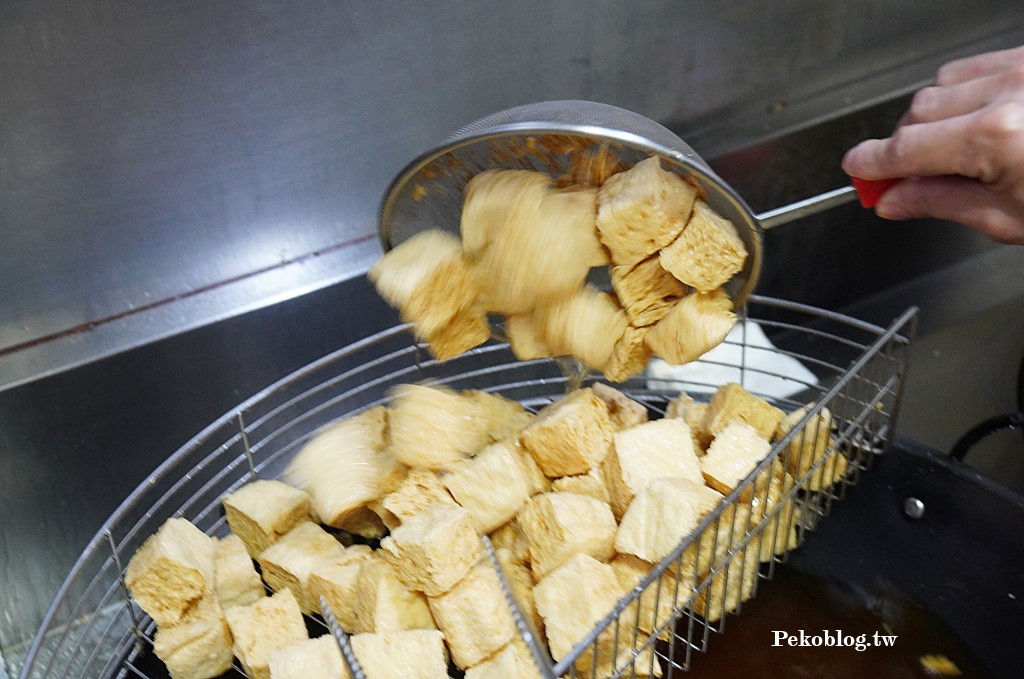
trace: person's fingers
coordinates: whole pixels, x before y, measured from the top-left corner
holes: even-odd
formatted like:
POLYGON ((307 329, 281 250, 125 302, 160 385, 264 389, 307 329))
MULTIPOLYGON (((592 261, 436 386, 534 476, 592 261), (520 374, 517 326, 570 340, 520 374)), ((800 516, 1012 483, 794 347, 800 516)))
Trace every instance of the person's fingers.
POLYGON ((925 217, 957 222, 979 230, 998 242, 1024 244, 1024 218, 1010 200, 994 192, 992 188, 976 180, 949 176, 945 177, 912 177, 902 181, 886 191, 875 207, 876 212, 881 218, 897 220, 925 217))
POLYGON ((873 139, 862 142, 848 151, 842 162, 842 168, 848 175, 870 180, 916 176, 930 176, 959 174, 971 177, 978 177, 977 160, 969 150, 970 116, 959 116, 954 118, 929 123, 909 125, 897 129, 891 137, 884 139, 873 139))
POLYGON ((1004 91, 1004 74, 987 76, 948 86, 936 86, 923 88, 915 94, 908 109, 899 122, 897 127, 935 121, 955 117, 976 111, 998 98, 1004 91))
POLYGON ((941 86, 950 85, 986 76, 1020 65, 1024 65, 1024 46, 1015 48, 982 54, 950 62, 940 68, 936 77, 936 83, 941 86))

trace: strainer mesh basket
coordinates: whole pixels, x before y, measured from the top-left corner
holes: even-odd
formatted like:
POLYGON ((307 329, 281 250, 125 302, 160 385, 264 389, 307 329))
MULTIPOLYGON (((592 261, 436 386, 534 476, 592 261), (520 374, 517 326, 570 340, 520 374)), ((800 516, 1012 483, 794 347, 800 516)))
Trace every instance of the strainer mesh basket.
MULTIPOLYGON (((788 412, 813 402, 806 415, 724 502, 607 613, 568 655, 552 663, 511 596, 506 597, 542 677, 654 676, 656 668, 666 677, 686 670, 694 653, 706 650, 711 639, 788 557, 788 548, 803 543, 884 448, 892 435, 915 313, 909 309, 887 329, 799 304, 754 296, 742 310, 742 323, 721 350, 682 371, 637 377, 617 387, 647 407, 654 418, 663 415, 669 401, 683 389, 701 402, 724 382, 737 382, 788 412), (799 471, 792 486, 779 489, 770 482, 779 464, 799 471), (751 340, 754 327, 763 331, 771 344, 751 340), (823 413, 831 413, 824 430, 819 424, 823 413), (799 459, 813 449, 820 452, 812 459, 799 459)), ((20 677, 167 677, 166 669, 152 654, 154 623, 129 598, 122 577, 133 552, 171 516, 184 516, 209 535, 222 536, 229 532, 219 499, 253 479, 277 477, 294 455, 323 425, 388 401, 387 390, 398 384, 416 382, 499 393, 535 411, 564 394, 568 378, 555 360, 517 361, 506 344, 493 342, 444 363, 435 362, 406 326, 396 326, 336 351, 265 389, 210 425, 170 457, 113 514, 89 544, 64 583, 28 653, 20 677)), ((333 633, 324 620, 315 616, 307 621, 312 635, 333 633)), ((334 628, 340 644, 348 646, 344 633, 334 628)), ((245 676, 237 665, 228 676, 245 676)), ((365 676, 360 668, 352 667, 354 677, 365 676)))

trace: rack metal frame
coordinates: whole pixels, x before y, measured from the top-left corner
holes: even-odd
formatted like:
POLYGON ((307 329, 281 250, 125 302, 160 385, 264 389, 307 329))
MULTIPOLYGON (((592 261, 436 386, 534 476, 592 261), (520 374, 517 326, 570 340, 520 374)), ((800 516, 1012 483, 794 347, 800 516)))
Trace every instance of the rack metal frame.
MULTIPOLYGON (((688 669, 693 653, 705 651, 713 634, 724 632, 728 615, 737 613, 790 552, 778 546, 782 534, 800 544, 885 449, 893 433, 917 310, 909 308, 887 328, 797 303, 753 295, 742 310, 742 318, 760 324, 776 347, 753 347, 741 333, 737 361, 715 367, 730 369, 740 384, 765 374, 792 384, 788 395, 771 397, 786 412, 812 402, 803 418, 740 485, 616 605, 566 657, 551 660, 521 613, 495 559, 504 591, 518 628, 543 677, 654 677, 656 667, 666 676, 688 669), (813 381, 778 373, 764 360, 771 353, 797 360, 817 376, 813 381), (778 492, 779 468, 798 469, 796 477, 778 492), (828 417, 828 440, 817 446, 822 427, 807 425, 828 417), (824 451, 811 460, 799 459, 809 450, 824 451)), ((555 360, 517 361, 506 345, 495 341, 442 364, 432 359, 405 326, 396 326, 339 349, 259 392, 209 425, 170 457, 127 498, 90 541, 57 594, 29 650, 19 678, 132 677, 155 679, 163 668, 151 655, 154 623, 130 598, 122 578, 127 560, 168 517, 184 516, 210 535, 223 536, 228 530, 219 498, 256 478, 273 478, 323 425, 388 401, 389 388, 410 381, 500 393, 535 411, 564 393, 568 379, 555 360)), ((678 391, 709 395, 719 385, 687 381, 672 384, 640 376, 618 386, 626 393, 660 415, 678 391)), ((327 617, 314 619, 326 633, 334 632, 356 677, 364 676, 344 635, 327 617)))

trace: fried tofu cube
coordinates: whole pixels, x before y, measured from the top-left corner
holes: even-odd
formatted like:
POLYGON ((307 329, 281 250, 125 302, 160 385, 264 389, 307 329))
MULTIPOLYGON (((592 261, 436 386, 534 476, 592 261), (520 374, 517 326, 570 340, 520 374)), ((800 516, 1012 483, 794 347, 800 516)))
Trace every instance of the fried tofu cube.
POLYGON ((714 510, 723 498, 721 494, 704 485, 685 478, 661 478, 653 481, 636 495, 623 517, 615 538, 615 550, 620 553, 630 554, 652 563, 656 563, 669 554, 697 527, 702 517, 714 510))
POLYGON ((525 642, 517 637, 493 656, 466 671, 464 679, 541 679, 540 673, 525 642))
POLYGON ((608 505, 592 497, 570 493, 543 493, 532 498, 520 512, 517 519, 528 539, 532 571, 536 579, 543 577, 561 565, 575 554, 584 553, 603 561, 609 560, 613 554, 613 546, 616 530, 615 519, 608 505))
POLYGON ((164 662, 172 679, 210 679, 221 675, 230 669, 233 660, 232 637, 222 610, 214 597, 205 597, 195 604, 182 619, 172 625, 158 626, 154 639, 154 653, 164 662))
POLYGON ((534 580, 528 566, 509 550, 504 548, 497 548, 496 553, 497 559, 520 612, 524 619, 533 626, 533 633, 537 635, 539 643, 544 643, 543 630, 543 621, 537 612, 533 595, 534 580))
POLYGON ((592 497, 602 502, 610 504, 612 500, 605 478, 604 468, 608 460, 608 457, 599 466, 595 466, 586 474, 562 477, 553 480, 551 484, 551 491, 562 493, 573 493, 592 497))
POLYGON ((752 426, 761 438, 770 439, 785 415, 783 411, 749 392, 737 383, 728 383, 719 388, 712 397, 705 414, 704 429, 713 437, 717 436, 731 423, 735 421, 743 422, 752 426))
POLYGON ((543 322, 543 337, 548 347, 558 355, 571 355, 588 367, 600 370, 608 365, 612 358, 617 344, 624 335, 629 326, 627 316, 611 296, 587 285, 570 296, 558 299, 538 313, 543 322))
POLYGON ((511 561, 521 564, 528 564, 530 560, 529 547, 529 540, 516 518, 492 532, 489 537, 496 550, 504 550, 511 561))
POLYGON ((393 567, 400 580, 409 588, 436 597, 448 591, 460 581, 481 556, 481 542, 475 530, 469 512, 460 507, 435 504, 427 507, 421 512, 406 520, 381 542, 383 555, 393 567))
POLYGON ((522 431, 520 440, 546 475, 553 478, 586 473, 606 456, 611 444, 613 427, 606 405, 589 387, 576 391, 542 409, 536 418, 522 431))
POLYGON ((711 487, 726 495, 738 486, 771 451, 771 444, 759 435, 753 427, 743 422, 734 421, 718 434, 712 442, 706 454, 699 461, 706 483, 711 487))
POLYGON ((398 578, 391 566, 381 556, 363 560, 356 580, 354 596, 355 633, 367 633, 397 631, 409 629, 436 629, 425 595, 406 588, 398 578))
POLYGON ((459 311, 443 326, 429 333, 422 334, 417 330, 417 336, 428 344, 431 354, 440 361, 447 360, 485 343, 491 338, 491 328, 486 314, 480 306, 469 306, 459 311))
POLYGON ((233 607, 225 612, 234 642, 234 653, 248 676, 253 679, 270 679, 269 657, 274 651, 307 639, 308 633, 298 603, 290 590, 286 589, 245 606, 233 607))
POLYGON ((558 355, 548 344, 544 337, 544 319, 542 315, 529 312, 519 313, 505 317, 504 328, 512 353, 521 361, 526 361, 543 358, 553 357, 558 355))
POLYGON ((654 645, 649 642, 650 636, 642 632, 638 632, 635 641, 630 633, 625 639, 620 641, 621 650, 613 663, 611 657, 603 657, 597 669, 596 676, 603 677, 617 676, 642 677, 662 677, 663 673, 661 666, 654 652, 654 645))
POLYGON ((474 566, 461 581, 445 594, 429 599, 430 611, 443 634, 455 665, 462 669, 478 664, 510 642, 517 633, 514 621, 501 589, 497 574, 488 562, 481 562, 474 566))
POLYGON ((732 302, 721 289, 708 293, 693 293, 683 298, 659 321, 651 327, 644 340, 655 354, 671 364, 678 365, 693 361, 724 341, 729 332, 737 321, 732 302))
POLYGON ((457 504, 445 486, 438 474, 428 469, 411 469, 405 479, 395 491, 384 496, 381 502, 381 507, 397 520, 389 527, 392 531, 403 521, 418 513, 428 506, 435 504, 442 504, 453 506, 457 504))
POLYGON ((489 443, 488 422, 484 416, 485 410, 479 399, 456 393, 446 388, 411 384, 404 384, 392 389, 392 408, 389 415, 391 452, 397 459, 409 467, 439 470, 447 469, 463 458, 473 455, 489 443))
POLYGON ((472 255, 474 273, 483 290, 483 302, 487 311, 513 314, 528 311, 548 301, 569 296, 582 285, 600 248, 594 236, 592 217, 594 194, 583 191, 561 192, 555 190, 552 179, 543 173, 520 170, 497 170, 479 173, 468 183, 460 228, 468 241, 464 246, 472 255))
POLYGON ((756 478, 753 484, 740 499, 750 505, 750 516, 749 525, 752 530, 763 522, 759 536, 751 540, 760 545, 760 561, 765 562, 770 561, 773 555, 780 555, 799 546, 799 533, 798 528, 800 513, 791 495, 796 483, 786 471, 782 462, 776 459, 770 468, 756 478))
POLYGON ((448 679, 447 656, 442 633, 437 630, 406 630, 404 631, 353 635, 350 640, 353 651, 367 679, 393 679, 398 676, 404 679, 448 679))
POLYGON ((265 596, 265 591, 261 578, 256 571, 241 539, 234 535, 230 535, 217 542, 214 566, 214 592, 221 607, 225 609, 238 605, 245 605, 265 596))
POLYGON ((726 613, 735 612, 741 603, 747 601, 753 596, 758 576, 758 550, 748 546, 732 557, 726 569, 718 572, 706 586, 700 589, 694 603, 693 610, 711 623, 718 622, 726 613))
POLYGON ((622 392, 608 385, 599 382, 593 384, 591 388, 596 396, 605 402, 615 431, 625 430, 648 421, 649 416, 647 408, 642 404, 630 398, 622 392))
MULTIPOLYGON (((538 581, 533 591, 538 612, 543 618, 550 651, 556 662, 568 655, 574 646, 588 634, 598 622, 610 613, 618 600, 621 588, 612 567, 580 552, 538 581)), ((593 644, 577 661, 577 671, 588 672, 596 662, 599 666, 603 660, 610 660, 614 644, 613 631, 610 627, 596 642, 598 654, 595 659, 593 644)))
POLYGON ((518 433, 535 417, 518 402, 500 395, 478 390, 469 390, 462 392, 462 396, 476 402, 480 407, 481 430, 485 431, 489 443, 494 443, 517 437, 518 433))
POLYGON ((658 256, 653 256, 637 264, 630 266, 615 266, 611 268, 611 282, 613 288, 632 326, 639 328, 649 326, 661 320, 687 292, 684 284, 662 267, 658 256))
POLYGON ((681 392, 671 399, 667 405, 665 413, 665 418, 681 418, 686 419, 686 414, 694 407, 698 405, 694 399, 690 395, 685 392, 681 392))
POLYGON ((747 256, 747 250, 733 223, 718 214, 704 201, 698 199, 693 207, 693 212, 686 226, 676 240, 660 251, 659 258, 661 266, 677 279, 703 293, 709 292, 723 285, 742 269, 747 256))
POLYGON ((304 522, 297 526, 261 553, 258 559, 264 580, 276 593, 289 588, 295 596, 303 613, 312 613, 320 609, 317 603, 310 595, 308 585, 310 574, 317 565, 324 562, 346 562, 346 549, 338 540, 318 525, 311 522, 304 522))
POLYGON ((458 504, 468 510, 476 530, 482 535, 496 529, 513 519, 532 494, 531 484, 521 459, 522 455, 515 442, 505 441, 489 445, 474 457, 460 462, 441 477, 443 482, 458 504))
POLYGON ((387 444, 387 408, 379 406, 332 424, 318 432, 299 452, 285 471, 285 480, 310 494, 316 515, 321 523, 336 527, 352 526, 352 514, 379 497, 390 476, 403 473, 396 468, 399 464, 391 455, 383 452, 387 444))
POLYGON ((518 454, 518 460, 523 469, 528 482, 531 496, 544 492, 550 491, 552 486, 552 480, 546 476, 539 466, 534 458, 517 438, 510 440, 518 454))
POLYGON ((635 164, 631 169, 612 176, 602 185, 598 193, 598 209, 596 223, 599 239, 608 248, 612 262, 616 265, 633 265, 645 259, 674 241, 689 220, 697 192, 696 187, 675 174, 662 168, 660 159, 653 157, 635 164))
POLYGON ((480 286, 472 274, 469 261, 463 256, 461 242, 455 235, 439 230, 433 229, 419 232, 387 253, 370 268, 366 276, 375 286, 379 294, 391 305, 398 308, 403 321, 413 323, 420 337, 428 337, 444 329, 461 312, 476 305, 481 295, 480 286))
POLYGON ((610 490, 612 511, 619 517, 623 515, 635 496, 655 479, 671 477, 688 479, 697 483, 703 483, 700 464, 694 450, 691 432, 685 421, 677 418, 665 418, 640 424, 628 430, 618 432, 613 436, 614 444, 603 466, 607 486, 610 490))
POLYGON ((548 194, 545 198, 542 208, 549 220, 561 222, 565 228, 572 233, 570 240, 578 249, 579 255, 591 267, 603 266, 609 263, 608 254, 600 242, 596 227, 597 201, 598 190, 595 186, 573 185, 548 194))
POLYGON ((308 588, 311 598, 317 605, 317 610, 322 611, 320 607, 320 597, 324 598, 338 622, 340 627, 349 634, 354 633, 357 625, 355 608, 356 600, 356 587, 359 574, 363 566, 371 557, 352 559, 345 563, 329 562, 321 563, 314 567, 309 577, 308 588))
POLYGON ((127 567, 125 582, 135 601, 160 626, 175 624, 183 618, 190 607, 212 589, 214 584, 214 564, 216 549, 214 541, 184 518, 171 518, 166 521, 154 535, 150 536, 133 556, 127 567))
POLYGON ((609 361, 600 369, 607 379, 618 383, 625 382, 630 378, 643 372, 652 356, 652 351, 646 343, 647 328, 637 328, 629 326, 615 344, 609 361))
MULTIPOLYGON (((683 605, 690 596, 692 591, 689 583, 666 570, 659 579, 646 587, 632 603, 625 609, 620 617, 621 623, 627 630, 635 625, 645 632, 651 634, 658 630, 662 639, 669 640, 673 632, 673 619, 674 609, 683 605)), ((654 569, 655 565, 632 555, 618 554, 610 563, 620 586, 620 598, 635 589, 646 576, 654 569)))
POLYGON ((230 530, 243 541, 250 556, 255 559, 268 547, 301 522, 308 521, 313 516, 310 496, 304 491, 277 480, 257 480, 242 487, 224 497, 222 502, 230 530))
MULTIPOLYGON (((828 408, 822 408, 788 444, 780 457, 785 461, 787 471, 800 482, 801 487, 814 491, 822 490, 829 487, 845 476, 848 465, 846 458, 836 450, 835 441, 831 434, 832 416, 828 408), (808 475, 812 467, 825 457, 828 458, 812 474, 808 475)), ((794 410, 780 421, 774 433, 774 440, 781 440, 806 417, 813 404, 794 410)))
POLYGON ((330 633, 317 638, 305 640, 273 651, 269 657, 270 679, 349 679, 351 675, 345 663, 338 643, 330 633))

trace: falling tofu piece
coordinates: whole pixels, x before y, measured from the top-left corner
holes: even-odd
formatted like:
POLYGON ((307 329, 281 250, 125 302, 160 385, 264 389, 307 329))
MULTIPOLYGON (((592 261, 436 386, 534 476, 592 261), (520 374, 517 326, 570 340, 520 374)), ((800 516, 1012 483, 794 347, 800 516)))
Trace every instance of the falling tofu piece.
POLYGON ((367 275, 381 296, 391 305, 398 308, 403 321, 413 323, 419 336, 428 337, 442 330, 458 315, 476 306, 480 295, 480 289, 470 270, 469 263, 462 254, 462 245, 456 236, 439 230, 425 230, 413 236, 388 252, 371 267, 367 275))
POLYGON ((154 639, 153 652, 164 662, 172 679, 210 679, 220 676, 231 668, 233 658, 232 637, 222 609, 213 597, 206 597, 195 604, 182 619, 172 625, 158 626, 154 639))
POLYGON ((560 299, 539 313, 543 320, 543 336, 548 346, 558 355, 574 356, 588 368, 603 369, 611 360, 617 344, 629 326, 625 314, 610 295, 598 291, 587 285, 571 296, 560 299))
POLYGON ((311 498, 306 492, 278 480, 257 480, 242 487, 224 497, 222 501, 227 521, 233 533, 243 541, 250 556, 255 558, 268 547, 301 522, 308 521, 312 516, 311 498))
POLYGON ((269 657, 269 666, 271 679, 349 679, 350 675, 337 642, 331 633, 317 638, 305 640, 273 651, 269 657))
POLYGON ((241 539, 234 535, 230 535, 217 542, 214 566, 214 589, 219 605, 225 609, 238 605, 245 605, 265 596, 263 583, 252 562, 241 539))
POLYGON ((501 650, 491 657, 467 670, 464 679, 541 679, 540 673, 527 646, 520 638, 516 637, 501 650))
POLYGON ((442 634, 439 630, 405 630, 407 631, 353 635, 350 640, 353 651, 367 679, 393 679, 398 676, 404 679, 445 679, 448 675, 447 655, 442 634))
POLYGON ((439 630, 443 633, 454 663, 462 670, 478 664, 499 650, 512 640, 517 634, 513 617, 502 592, 499 578, 488 560, 474 566, 461 581, 448 592, 440 596, 429 598, 430 609, 439 630))
POLYGON ((592 497, 602 502, 610 504, 612 499, 605 477, 604 468, 608 459, 607 457, 599 466, 595 466, 585 474, 561 477, 553 480, 551 484, 551 490, 560 493, 573 493, 592 497))
POLYGON ((592 230, 586 228, 592 195, 580 190, 560 195, 547 175, 523 170, 500 170, 476 175, 467 187, 461 225, 466 251, 473 263, 473 271, 482 288, 483 305, 487 311, 512 314, 528 311, 548 301, 569 296, 582 285, 600 249, 592 230))
POLYGON ((261 553, 258 559, 264 580, 274 591, 279 592, 289 588, 295 596, 303 613, 312 613, 320 609, 317 603, 311 598, 308 587, 310 574, 318 564, 325 562, 346 562, 346 549, 340 542, 318 525, 311 522, 306 522, 299 525, 261 553))
POLYGON ((697 200, 689 221, 679 237, 660 252, 659 259, 662 267, 678 280, 704 293, 710 292, 723 285, 742 269, 748 253, 744 244, 732 222, 722 217, 702 200, 697 200))
POLYGON ((425 595, 406 588, 384 558, 376 556, 362 562, 356 581, 354 595, 355 633, 367 633, 397 631, 411 629, 436 629, 425 595))
POLYGON ((308 592, 318 611, 323 612, 320 603, 321 596, 325 599, 342 629, 351 634, 356 628, 355 595, 359 572, 364 564, 371 559, 380 558, 367 546, 354 546, 346 549, 346 560, 321 562, 315 565, 310 573, 308 581, 308 592))
POLYGON ((594 383, 592 387, 594 394, 606 403, 613 426, 616 431, 622 431, 648 421, 649 416, 647 408, 642 404, 630 398, 622 392, 608 385, 601 383, 594 383))
POLYGON ((652 351, 646 343, 647 328, 636 328, 628 326, 621 338, 615 344, 609 361, 599 369, 608 380, 619 383, 627 381, 631 377, 641 374, 645 369, 652 356, 652 351))
MULTIPOLYGON (((801 487, 814 491, 818 491, 829 487, 845 476, 848 465, 847 459, 837 449, 831 434, 832 416, 828 408, 822 408, 790 442, 779 458, 785 461, 787 470, 800 483, 801 487), (812 474, 808 475, 812 467, 823 458, 828 458, 812 474)), ((795 410, 780 421, 774 433, 774 440, 781 440, 806 417, 813 404, 795 410)))
POLYGON ((191 607, 214 587, 215 541, 184 518, 171 518, 166 521, 155 534, 149 537, 129 562, 124 580, 135 601, 160 626, 171 625, 180 621, 191 607))
POLYGON ((690 216, 697 193, 696 187, 675 174, 662 169, 659 158, 650 158, 636 164, 630 169, 612 176, 601 187, 598 194, 597 230, 601 242, 608 248, 612 262, 616 265, 633 265, 645 259, 671 243, 684 228, 690 216))
POLYGON ((479 559, 481 554, 481 542, 473 526, 469 513, 461 507, 435 504, 406 520, 381 542, 381 549, 385 558, 393 567, 400 580, 409 588, 436 597, 448 591, 459 582, 479 559))
MULTIPOLYGON (((556 662, 567 656, 576 644, 584 639, 597 623, 611 612, 619 598, 621 588, 612 567, 580 552, 539 581, 534 589, 535 603, 544 623, 550 651, 556 662)), ((600 665, 604 659, 610 660, 614 649, 614 627, 610 627, 581 655, 576 664, 577 671, 587 677, 595 664, 600 665), (594 654, 595 645, 597 649, 597 658, 594 654)))
POLYGON ((428 469, 412 469, 397 489, 383 498, 381 502, 382 508, 396 520, 389 527, 392 531, 403 521, 418 513, 428 506, 435 504, 442 504, 453 506, 457 504, 441 480, 438 474, 428 469))
POLYGON ((272 597, 265 597, 251 604, 228 609, 225 613, 234 642, 234 653, 241 663, 248 677, 255 679, 270 679, 269 657, 274 651, 308 639, 308 633, 298 604, 290 589, 275 593, 272 597))
POLYGON ((441 362, 447 360, 485 343, 490 339, 491 330, 486 314, 481 307, 473 306, 461 310, 443 326, 428 333, 424 333, 417 328, 416 333, 419 338, 426 342, 432 355, 441 362))
POLYGON ((450 468, 457 462, 476 453, 490 442, 488 431, 489 423, 484 415, 486 410, 476 398, 458 394, 446 388, 408 384, 396 386, 391 392, 392 402, 389 419, 390 429, 390 451, 396 459, 410 467, 442 470, 450 468))
POLYGON ((736 420, 751 425, 762 439, 770 439, 784 416, 784 412, 749 392, 737 383, 728 383, 719 388, 711 398, 705 416, 703 429, 711 436, 715 437, 730 424, 736 420))
POLYGON ((404 472, 397 460, 384 450, 386 446, 387 408, 379 406, 333 424, 318 432, 300 451, 289 465, 284 474, 286 480, 309 493, 316 513, 321 523, 340 528, 353 528, 354 513, 382 495, 383 488, 404 472))
POLYGON ((521 461, 522 455, 514 441, 504 441, 492 444, 473 457, 462 461, 453 466, 451 471, 443 474, 442 481, 458 504, 467 509, 477 531, 482 534, 491 532, 513 519, 532 494, 531 482, 521 461))
POLYGON ((700 466, 708 486, 713 488, 724 494, 728 494, 738 486, 771 451, 771 445, 767 439, 761 437, 753 427, 743 422, 734 421, 717 435, 704 456, 700 458, 700 466))
POLYGON ((506 316, 504 327, 512 352, 519 360, 524 361, 553 357, 558 355, 548 344, 544 338, 544 318, 537 314, 529 312, 506 316))
POLYGON ((614 444, 603 467, 607 485, 611 494, 613 512, 619 517, 623 515, 635 496, 654 480, 660 478, 683 478, 699 483, 703 482, 700 464, 694 450, 690 429, 683 420, 664 418, 642 424, 614 435, 614 444))
POLYGON ((658 256, 653 256, 633 266, 615 266, 611 268, 611 284, 632 326, 643 327, 651 325, 662 319, 687 292, 686 287, 675 277, 663 268, 658 256))
POLYGON ((585 553, 603 561, 609 560, 614 552, 613 547, 616 530, 615 519, 608 505, 592 497, 570 493, 553 492, 534 496, 519 513, 517 521, 528 538, 532 572, 539 579, 557 568, 575 554, 585 553))
POLYGON ((637 494, 624 515, 615 538, 615 550, 620 553, 631 554, 651 563, 656 563, 669 554, 697 527, 702 517, 714 510, 724 496, 702 484, 684 478, 663 478, 655 480, 637 494))
POLYGON ((646 336, 646 342, 655 354, 674 366, 695 360, 714 347, 722 343, 737 321, 731 300, 723 291, 717 290, 710 293, 693 293, 681 299, 668 314, 652 327, 646 336))
POLYGON ((545 196, 542 208, 546 219, 554 223, 560 223, 565 230, 571 234, 567 240, 572 243, 589 267, 605 266, 609 263, 608 255, 599 240, 596 228, 597 202, 598 189, 593 186, 576 185, 552 192, 545 196))
POLYGON ((520 440, 545 474, 552 478, 586 473, 606 456, 612 441, 613 426, 606 405, 589 387, 577 390, 542 409, 537 416, 521 433, 520 440))

